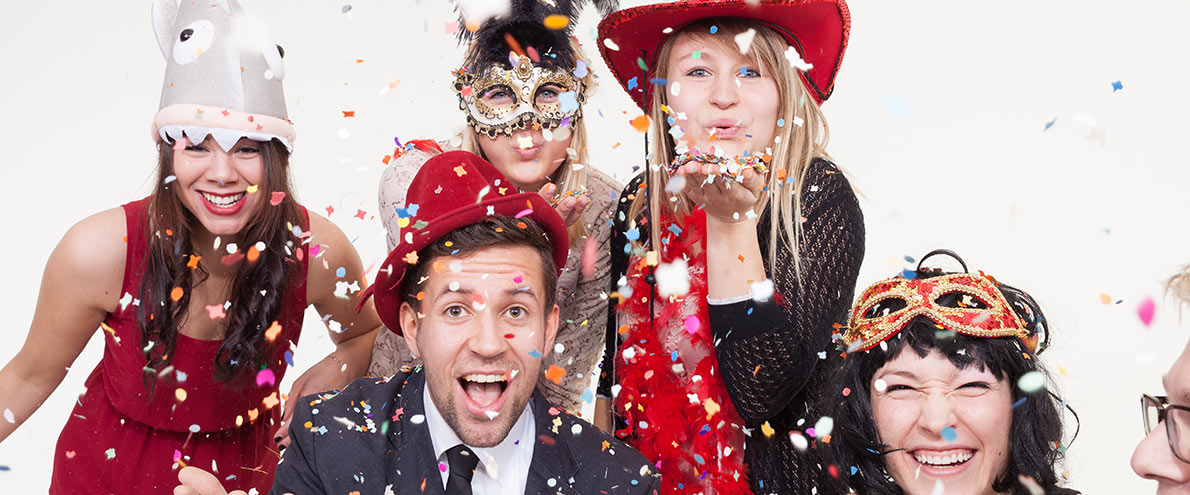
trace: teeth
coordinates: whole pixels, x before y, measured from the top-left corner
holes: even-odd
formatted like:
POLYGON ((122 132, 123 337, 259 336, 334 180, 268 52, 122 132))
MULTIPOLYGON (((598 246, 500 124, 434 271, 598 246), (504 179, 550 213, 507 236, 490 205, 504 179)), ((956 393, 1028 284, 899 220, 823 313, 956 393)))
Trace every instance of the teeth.
POLYGON ((928 456, 917 454, 913 456, 919 463, 937 466, 945 466, 959 464, 963 463, 969 460, 973 457, 973 453, 957 453, 946 456, 928 456))
POLYGON ((505 374, 469 374, 462 377, 465 380, 480 383, 484 383, 503 382, 507 381, 505 374))
POLYGON ((218 207, 227 208, 237 203, 244 197, 245 193, 241 192, 230 196, 217 196, 204 192, 202 192, 203 197, 210 202, 218 207))

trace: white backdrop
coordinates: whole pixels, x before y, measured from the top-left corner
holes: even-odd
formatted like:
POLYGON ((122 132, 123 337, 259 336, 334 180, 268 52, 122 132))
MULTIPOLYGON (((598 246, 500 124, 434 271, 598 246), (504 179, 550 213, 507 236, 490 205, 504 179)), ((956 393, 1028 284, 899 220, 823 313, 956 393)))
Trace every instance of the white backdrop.
MULTIPOLYGON (((1127 461, 1142 432, 1137 394, 1160 391, 1160 377, 1186 343, 1190 327, 1161 296, 1160 281, 1190 259, 1185 228, 1190 170, 1181 140, 1188 129, 1190 74, 1184 63, 1190 5, 1183 0, 1126 3, 1091 0, 971 2, 854 0, 852 34, 833 98, 824 107, 833 132, 830 150, 861 192, 869 240, 859 288, 901 270, 906 261, 938 246, 956 249, 972 265, 1034 294, 1054 325, 1054 347, 1044 358, 1060 377, 1058 386, 1082 417, 1082 431, 1066 463, 1072 485, 1089 493, 1142 493, 1154 486, 1132 475, 1127 461), (1135 309, 1146 296, 1157 298, 1158 312, 1152 327, 1141 325, 1135 309)), ((2 274, 0 362, 8 362, 26 337, 45 259, 69 226, 94 212, 142 197, 150 190, 155 156, 148 129, 157 104, 164 64, 151 30, 148 1, 131 2, 8 2, 0 19, 0 46, 6 47, 0 89, 0 148, 10 207, 0 218, 2 274)), ((385 243, 374 200, 383 156, 392 152, 393 138, 446 137, 463 123, 448 85, 461 53, 445 26, 455 18, 445 1, 360 1, 318 2, 307 0, 242 0, 286 49, 286 95, 299 134, 292 166, 298 199, 313 210, 327 214, 355 241, 367 267, 382 259, 385 243)), ((101 357, 101 340, 95 337, 60 387, 31 419, 0 446, 0 492, 43 493, 48 485, 55 441, 86 376, 101 357)), ((592 64, 603 85, 587 107, 592 163, 625 181, 642 156, 640 136, 627 122, 638 113, 597 57, 592 64)), ((302 344, 284 387, 331 348, 323 325, 308 316, 302 344)), ((594 58, 595 13, 587 11, 575 31, 594 58)))

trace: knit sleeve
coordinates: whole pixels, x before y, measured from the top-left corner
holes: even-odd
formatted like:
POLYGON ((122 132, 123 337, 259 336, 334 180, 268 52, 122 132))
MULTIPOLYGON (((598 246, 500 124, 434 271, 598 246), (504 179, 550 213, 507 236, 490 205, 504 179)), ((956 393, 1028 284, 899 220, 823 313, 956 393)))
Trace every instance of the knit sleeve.
MULTIPOLYGON (((848 181, 833 165, 823 159, 812 164, 802 188, 803 237, 799 241, 800 275, 797 271, 789 249, 780 237, 775 267, 765 258, 765 271, 774 284, 775 296, 763 302, 749 301, 709 305, 709 318, 719 364, 726 388, 736 408, 748 424, 759 424, 780 413, 801 393, 826 352, 836 323, 842 324, 853 297, 856 280, 863 256, 865 234, 862 213, 848 181)), ((763 252, 767 252, 769 224, 767 214, 762 216, 757 230, 763 252)))

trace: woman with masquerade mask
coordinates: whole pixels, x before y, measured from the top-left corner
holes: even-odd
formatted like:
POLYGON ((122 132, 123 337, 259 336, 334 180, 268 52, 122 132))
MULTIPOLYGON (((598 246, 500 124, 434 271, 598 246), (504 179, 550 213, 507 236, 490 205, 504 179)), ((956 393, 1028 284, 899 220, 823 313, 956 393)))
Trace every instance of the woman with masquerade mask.
POLYGON ((830 94, 848 37, 849 15, 843 0, 697 0, 649 5, 616 12, 599 24, 600 49, 611 70, 651 122, 649 171, 630 183, 621 196, 612 245, 613 305, 619 320, 609 323, 601 393, 624 423, 617 432, 659 465, 665 491, 673 493, 756 494, 810 494, 818 476, 814 461, 796 450, 789 439, 816 422, 806 409, 820 382, 833 325, 843 323, 864 251, 863 217, 850 184, 826 155, 827 125, 819 106, 830 94))
POLYGON ((248 16, 234 0, 215 0, 197 3, 160 0, 153 3, 154 30, 167 63, 159 111, 153 121, 158 160, 155 190, 146 198, 90 216, 69 229, 48 260, 28 339, 16 357, 0 371, 0 395, 8 421, 0 421, 0 440, 9 436, 54 391, 96 330, 102 335, 105 350, 57 441, 50 493, 172 493, 180 467, 193 464, 213 471, 231 487, 264 492, 270 488, 278 458, 274 434, 281 426, 280 385, 299 337, 308 304, 342 328, 330 334, 337 350, 294 382, 291 397, 342 386, 365 373, 379 320, 371 304, 356 312, 357 294, 336 293, 336 283, 362 283, 363 271, 358 254, 337 226, 297 204, 290 185, 288 161, 295 137, 282 90, 283 51, 246 22, 233 22, 248 16), (243 46, 244 39, 261 40, 259 45, 243 46))
POLYGON ((940 253, 962 261, 951 251, 939 250, 925 255, 916 271, 872 284, 857 300, 844 333, 838 360, 823 411, 835 420, 830 442, 819 447, 832 454, 825 459, 838 474, 833 486, 818 493, 899 494, 953 493, 958 494, 1073 494, 1078 492, 1060 487, 1055 465, 1064 455, 1061 399, 1047 390, 1048 374, 1037 356, 1048 345, 1048 324, 1035 301, 1026 293, 983 274, 950 273, 922 268, 927 258, 940 253))
MULTIPOLYGON (((467 120, 460 147, 484 157, 511 181, 508 185, 524 191, 537 191, 550 200, 569 226, 573 254, 558 282, 557 299, 561 312, 556 348, 545 353, 543 369, 555 367, 566 372, 558 379, 539 378, 539 386, 554 404, 579 412, 584 396, 594 399, 589 389, 590 375, 602 353, 603 328, 607 316, 606 301, 601 297, 609 283, 609 250, 612 201, 622 185, 589 164, 583 105, 596 84, 569 28, 554 30, 543 27, 543 19, 554 14, 575 19, 584 1, 560 1, 552 6, 538 0, 517 0, 507 15, 485 21, 475 32, 463 34, 471 39, 463 65, 457 70, 453 88, 467 120)), ((404 205, 406 188, 423 162, 442 150, 434 141, 414 141, 401 148, 382 176, 379 197, 390 249, 400 242, 401 227, 408 224, 412 205, 404 205)), ((414 362, 403 340, 393 332, 382 332, 377 336, 370 373, 387 377, 403 366, 414 362)), ((605 0, 594 2, 605 13, 614 9, 616 3, 605 0)))

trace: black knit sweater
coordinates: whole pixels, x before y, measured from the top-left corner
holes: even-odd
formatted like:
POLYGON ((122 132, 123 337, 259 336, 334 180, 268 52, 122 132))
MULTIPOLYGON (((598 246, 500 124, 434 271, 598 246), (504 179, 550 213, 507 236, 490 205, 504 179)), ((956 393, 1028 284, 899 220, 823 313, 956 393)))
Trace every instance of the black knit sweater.
MULTIPOLYGON (((861 209, 848 181, 832 163, 818 158, 811 165, 801 189, 804 238, 800 239, 801 280, 799 284, 791 254, 783 242, 778 242, 776 269, 764 255, 764 267, 778 296, 760 304, 751 300, 730 304, 709 306, 709 319, 719 365, 728 394, 751 434, 746 441, 745 459, 753 494, 808 494, 824 473, 813 451, 798 453, 789 439, 789 432, 813 427, 819 416, 807 410, 824 382, 826 355, 835 324, 845 324, 864 252, 865 231, 861 209), (762 435, 762 425, 767 422, 776 432, 771 436, 762 435)), ((612 292, 625 272, 629 260, 625 251, 629 195, 638 192, 644 174, 633 180, 621 195, 612 238, 612 292)), ((598 394, 609 399, 614 376, 618 324, 613 301, 607 325, 607 342, 598 394)), ((759 220, 757 232, 762 253, 767 252, 769 241, 769 218, 767 207, 759 220)), ((647 229, 642 228, 642 243, 647 242, 647 229)))

